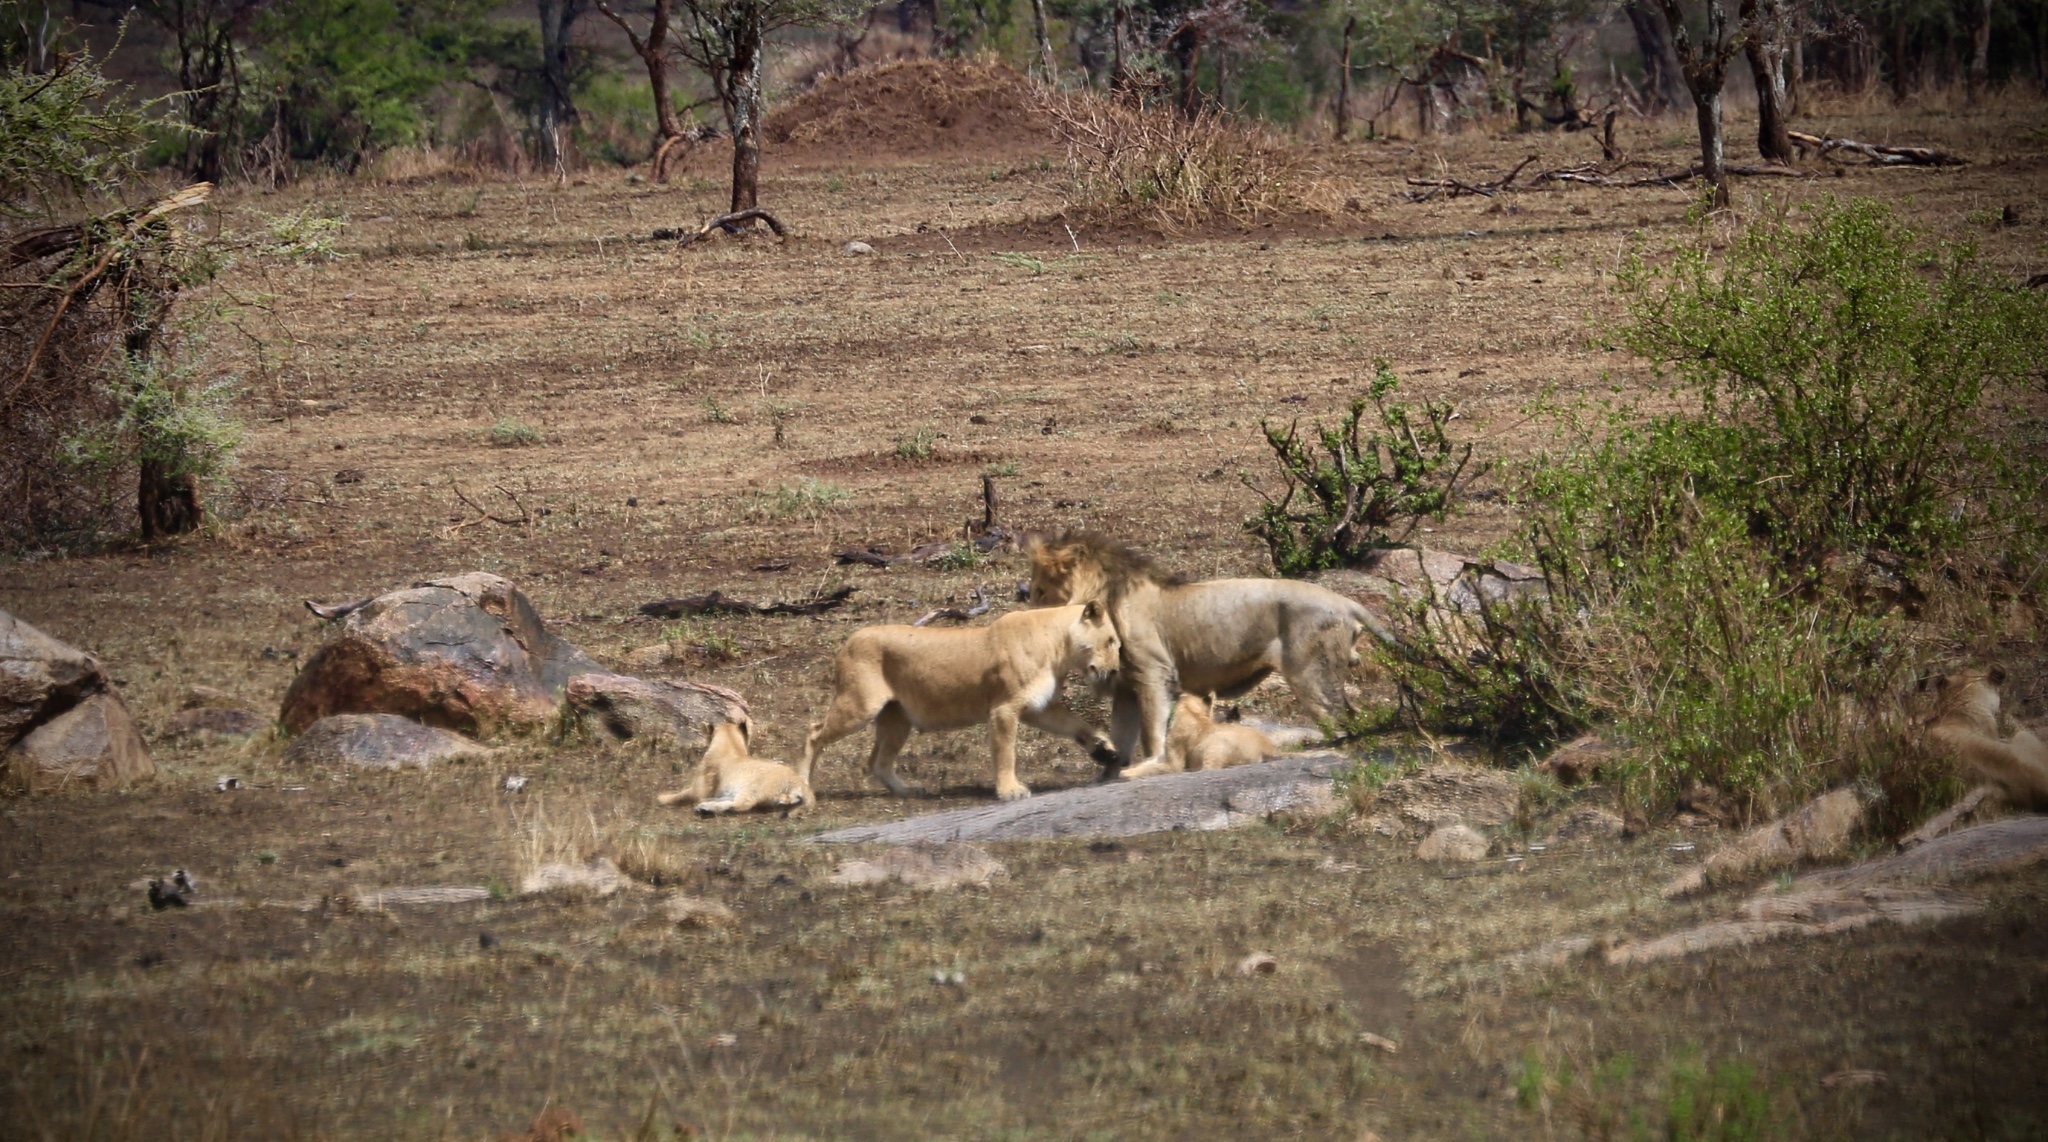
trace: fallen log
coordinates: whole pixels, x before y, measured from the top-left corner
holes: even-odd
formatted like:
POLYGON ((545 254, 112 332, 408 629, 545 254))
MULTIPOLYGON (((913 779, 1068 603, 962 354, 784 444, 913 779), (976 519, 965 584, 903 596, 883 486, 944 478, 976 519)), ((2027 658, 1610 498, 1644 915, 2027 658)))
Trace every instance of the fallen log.
POLYGON ((695 232, 676 233, 678 248, 686 247, 720 229, 736 234, 740 232, 743 224, 755 221, 765 222, 777 237, 786 237, 786 228, 777 218, 765 209, 750 208, 714 217, 706 222, 695 232))
POLYGON ((1803 156, 1808 150, 1828 158, 1839 152, 1859 153, 1869 160, 1867 165, 1966 166, 1970 160, 1954 154, 1929 147, 1895 146, 1868 143, 1842 138, 1815 135, 1799 132, 1788 132, 1789 138, 1803 156))
POLYGON ((1985 784, 1973 788, 1953 805, 1930 819, 1897 843, 1897 848, 1902 851, 1917 847, 1948 833, 1977 813, 1989 800, 1995 805, 2003 800, 1999 786, 1985 784))
POLYGON ((818 595, 807 600, 760 603, 729 597, 716 590, 704 595, 657 600, 638 607, 640 613, 658 619, 673 619, 689 616, 716 615, 785 615, 814 616, 836 608, 845 603, 858 588, 847 584, 831 592, 818 595))
POLYGON ((1332 750, 1283 756, 1264 763, 1213 771, 1167 775, 1060 790, 1015 801, 835 830, 813 838, 820 843, 1026 840, 1071 837, 1121 837, 1173 830, 1210 831, 1252 823, 1279 812, 1322 813, 1333 808, 1331 786, 1336 776, 1356 763, 1352 757, 1332 750))
POLYGON ((1453 178, 1429 179, 1407 178, 1406 182, 1412 186, 1432 188, 1425 194, 1407 192, 1406 196, 1410 201, 1419 202, 1428 201, 1447 189, 1452 192, 1447 196, 1452 198, 1468 194, 1491 198, 1501 191, 1509 189, 1520 172, 1540 156, 1530 154, 1504 176, 1489 182, 1471 183, 1453 178))
POLYGON ((952 607, 938 608, 931 611, 914 621, 911 625, 921 627, 926 626, 940 619, 967 621, 985 614, 992 610, 993 602, 978 585, 971 591, 976 604, 968 608, 952 607))

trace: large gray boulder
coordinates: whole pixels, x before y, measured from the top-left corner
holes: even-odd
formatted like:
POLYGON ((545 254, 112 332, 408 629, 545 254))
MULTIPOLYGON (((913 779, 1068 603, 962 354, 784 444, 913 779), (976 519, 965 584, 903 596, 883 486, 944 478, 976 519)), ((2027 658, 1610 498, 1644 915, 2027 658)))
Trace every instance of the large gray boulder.
POLYGON ((398 713, 428 725, 475 733, 540 728, 554 716, 570 677, 603 669, 589 656, 548 629, 526 597, 512 583, 496 575, 474 572, 431 581, 373 599, 341 620, 340 629, 304 664, 285 696, 279 718, 287 731, 296 734, 329 715, 353 713, 398 713))
POLYGON ((53 638, 0 609, 0 754, 10 785, 35 791, 82 785, 118 785, 153 776, 154 763, 130 715, 97 658, 53 638))
POLYGON ((1484 606, 1496 606, 1547 593, 1547 583, 1539 569, 1505 561, 1476 559, 1435 549, 1399 547, 1376 552, 1363 566, 1322 571, 1312 581, 1362 603, 1381 623, 1376 633, 1400 638, 1420 617, 1430 620, 1439 635, 1471 626, 1484 606))
POLYGON ((347 714, 325 717, 309 727, 288 745, 282 757, 288 763, 367 769, 427 768, 438 762, 489 756, 497 752, 452 732, 420 724, 397 714, 347 714))

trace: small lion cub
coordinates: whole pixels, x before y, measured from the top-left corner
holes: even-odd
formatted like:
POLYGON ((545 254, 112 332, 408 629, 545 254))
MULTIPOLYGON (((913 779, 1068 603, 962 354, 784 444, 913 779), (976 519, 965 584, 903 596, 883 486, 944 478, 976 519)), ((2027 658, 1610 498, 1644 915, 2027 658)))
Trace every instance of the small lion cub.
POLYGON ((1258 762, 1281 751, 1275 742, 1259 729, 1244 724, 1217 722, 1214 717, 1215 696, 1184 693, 1178 698, 1163 755, 1158 761, 1141 764, 1123 772, 1124 778, 1136 778, 1168 773, 1213 770, 1258 762))
POLYGON ((748 751, 751 726, 749 722, 715 724, 707 729, 707 743, 696 778, 687 789, 659 795, 657 801, 664 806, 695 803, 695 812, 705 816, 749 811, 764 806, 798 809, 815 800, 807 783, 790 767, 777 762, 751 757, 748 751))
POLYGON ((1965 769, 2000 786, 2009 801, 2021 807, 2048 808, 2048 747, 2027 728, 2016 724, 2011 738, 1999 737, 2001 698, 1998 688, 2006 679, 2004 668, 1994 665, 1985 671, 1974 670, 1934 676, 1931 680, 1936 705, 1927 723, 1927 737, 1956 754, 1965 769))

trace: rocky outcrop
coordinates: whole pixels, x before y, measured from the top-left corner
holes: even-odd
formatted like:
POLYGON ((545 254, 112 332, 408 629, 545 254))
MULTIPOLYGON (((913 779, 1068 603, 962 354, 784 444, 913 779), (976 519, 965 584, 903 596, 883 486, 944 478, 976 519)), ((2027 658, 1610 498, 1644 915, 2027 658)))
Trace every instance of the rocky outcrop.
POLYGON ((1844 855, 1855 832, 1861 826, 1870 800, 1857 789, 1838 789, 1817 798, 1784 817, 1747 834, 1712 854, 1702 863, 1664 886, 1660 893, 1668 900, 1699 892, 1715 884, 1738 880, 1804 861, 1826 859, 1844 855))
POLYGON ((420 724, 401 716, 389 714, 344 714, 323 718, 298 735, 285 749, 282 759, 289 763, 367 769, 427 768, 438 762, 488 756, 497 752, 452 732, 420 724))
POLYGON ((617 740, 638 740, 695 749, 702 745, 706 726, 749 720, 748 704, 734 691, 713 685, 678 680, 649 680, 597 670, 571 678, 565 690, 568 711, 584 725, 617 740))
POLYGON ((1475 862, 1485 859, 1491 845, 1484 835, 1467 825, 1453 824, 1434 829, 1418 846, 1414 854, 1421 860, 1445 862, 1475 862))
POLYGON ((9 783, 34 791, 78 785, 119 785, 154 775, 155 766, 130 715, 98 659, 47 635, 5 611, 0 611, 0 749, 9 783))
POLYGON ((1513 820, 1521 797, 1513 778, 1498 771, 1439 764, 1388 782, 1379 792, 1365 823, 1383 835, 1414 834, 1459 824, 1482 828, 1497 826, 1513 820))
POLYGON ((545 725, 554 715, 570 678, 603 669, 590 657, 549 630, 524 595, 512 583, 496 575, 474 572, 382 595, 346 615, 336 633, 305 663, 285 696, 279 719, 288 732, 297 733, 333 714, 381 713, 404 715, 431 726, 473 732, 527 729, 545 725))
POLYGON ((1477 615, 1483 607, 1547 593, 1547 584, 1540 570, 1504 561, 1475 559, 1443 551, 1401 547, 1377 551, 1367 563, 1355 568, 1343 568, 1318 573, 1312 581, 1364 604, 1380 622, 1380 628, 1398 637, 1420 607, 1439 621, 1477 615))

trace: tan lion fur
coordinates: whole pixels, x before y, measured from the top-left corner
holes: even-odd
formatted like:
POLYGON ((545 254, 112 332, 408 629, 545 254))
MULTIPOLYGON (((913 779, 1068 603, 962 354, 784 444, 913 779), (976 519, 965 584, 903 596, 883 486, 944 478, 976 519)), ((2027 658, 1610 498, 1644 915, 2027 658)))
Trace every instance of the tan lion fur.
POLYGON ((1178 699, 1162 757, 1156 762, 1146 763, 1124 770, 1122 776, 1130 780, 1157 774, 1214 770, 1258 762, 1279 752, 1277 744, 1257 728, 1239 723, 1218 722, 1214 717, 1214 695, 1183 694, 1178 699))
POLYGON ((717 723, 707 728, 707 744, 694 782, 683 790, 659 795, 657 801, 664 806, 694 803, 700 815, 747 812, 763 806, 797 809, 814 801, 808 782, 789 766, 749 755, 751 724, 746 722, 717 723))
POLYGON ((1111 735, 1125 763, 1144 766, 1161 760, 1167 743, 1169 718, 1178 694, 1185 692, 1237 698, 1272 673, 1280 673, 1307 714, 1318 720, 1333 718, 1349 708, 1344 679, 1359 659, 1355 643, 1374 622, 1363 605, 1325 588, 1304 582, 1276 579, 1230 579, 1190 582, 1160 570, 1145 556, 1100 535, 1070 533, 1051 540, 1034 536, 1026 546, 1032 562, 1031 598, 1040 606, 1099 601, 1107 606, 1123 642, 1123 666, 1113 690, 1111 735))
POLYGON ((2007 677, 2003 669, 1995 665, 1986 670, 1972 670, 1933 676, 1930 684, 1936 702, 1926 724, 1927 739, 1954 753, 1966 771, 1998 785, 2014 806, 2048 810, 2048 749, 2032 731, 2017 724, 2011 737, 2001 737, 2000 720, 2002 706, 1999 689, 2007 677))
POLYGON ((867 771, 899 797, 912 791, 894 772, 894 760, 913 729, 937 731, 989 724, 993 775, 997 796, 1009 801, 1030 795, 1015 773, 1015 738, 1019 722, 1097 750, 1107 749, 1107 739, 1068 709, 1061 697, 1061 681, 1070 671, 1085 669, 1094 685, 1106 685, 1119 666, 1119 638, 1102 607, 1092 604, 1009 612, 983 628, 943 629, 890 624, 856 630, 835 658, 835 695, 823 719, 812 728, 797 775, 807 783, 818 755, 827 745, 873 722, 876 733, 867 771))

